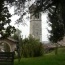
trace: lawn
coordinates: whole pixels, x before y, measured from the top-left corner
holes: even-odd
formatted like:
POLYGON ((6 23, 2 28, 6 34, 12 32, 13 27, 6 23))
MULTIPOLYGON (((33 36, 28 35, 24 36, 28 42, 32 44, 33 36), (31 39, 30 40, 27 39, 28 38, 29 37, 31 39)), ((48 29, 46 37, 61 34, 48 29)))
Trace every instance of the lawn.
POLYGON ((19 64, 17 60, 16 59, 14 65, 65 65, 65 54, 61 53, 63 54, 53 55, 55 54, 48 54, 41 57, 29 58, 21 58, 21 60, 19 64))

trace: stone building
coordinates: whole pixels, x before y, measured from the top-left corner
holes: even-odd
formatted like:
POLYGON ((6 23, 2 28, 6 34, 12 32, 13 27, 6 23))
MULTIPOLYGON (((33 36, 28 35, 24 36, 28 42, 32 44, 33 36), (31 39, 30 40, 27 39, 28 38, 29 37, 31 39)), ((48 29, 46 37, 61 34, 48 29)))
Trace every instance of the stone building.
POLYGON ((16 50, 17 48, 18 41, 15 40, 11 38, 7 38, 5 39, 0 39, 0 52, 5 52, 4 49, 3 45, 5 44, 9 44, 8 45, 10 49, 10 52, 12 52, 16 50))
POLYGON ((30 8, 30 34, 36 39, 40 39, 38 40, 42 41, 42 30, 41 17, 41 13, 37 14, 36 18, 34 15, 32 15, 31 11, 33 11, 35 7, 33 4, 30 8))

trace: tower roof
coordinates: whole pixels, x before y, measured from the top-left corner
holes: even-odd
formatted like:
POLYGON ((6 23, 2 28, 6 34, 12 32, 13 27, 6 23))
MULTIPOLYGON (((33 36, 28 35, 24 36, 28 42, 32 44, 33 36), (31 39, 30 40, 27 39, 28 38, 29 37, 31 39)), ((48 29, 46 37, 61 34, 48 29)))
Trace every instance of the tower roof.
POLYGON ((34 4, 33 4, 29 7, 29 11, 30 13, 34 12, 37 6, 34 4))

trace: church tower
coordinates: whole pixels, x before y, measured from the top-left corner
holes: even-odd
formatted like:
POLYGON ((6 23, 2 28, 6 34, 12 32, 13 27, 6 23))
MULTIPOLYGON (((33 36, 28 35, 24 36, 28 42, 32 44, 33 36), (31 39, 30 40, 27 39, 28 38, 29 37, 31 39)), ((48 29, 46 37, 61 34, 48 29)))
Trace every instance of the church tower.
POLYGON ((30 13, 30 33, 35 39, 39 39, 41 43, 42 39, 42 30, 41 17, 41 13, 37 14, 36 18, 33 14, 33 17, 30 13))

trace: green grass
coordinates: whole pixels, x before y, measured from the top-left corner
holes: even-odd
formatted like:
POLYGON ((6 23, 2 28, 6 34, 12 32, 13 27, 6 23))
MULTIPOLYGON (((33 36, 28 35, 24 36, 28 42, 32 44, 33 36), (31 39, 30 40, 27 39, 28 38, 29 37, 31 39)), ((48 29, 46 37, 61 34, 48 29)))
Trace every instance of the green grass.
MULTIPOLYGON (((60 52, 59 53, 61 54, 55 55, 54 54, 52 51, 50 54, 45 55, 41 57, 29 58, 22 58, 19 64, 17 59, 16 61, 15 59, 15 61, 14 65, 65 65, 65 54, 60 51, 64 49, 59 49, 60 52)), ((64 51, 63 50, 63 52, 64 52, 64 51)))

